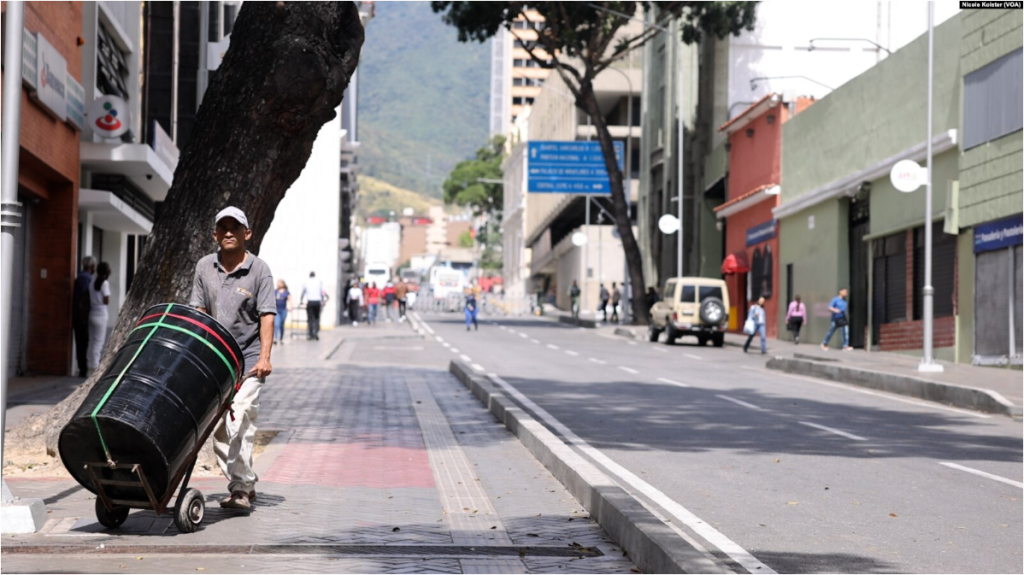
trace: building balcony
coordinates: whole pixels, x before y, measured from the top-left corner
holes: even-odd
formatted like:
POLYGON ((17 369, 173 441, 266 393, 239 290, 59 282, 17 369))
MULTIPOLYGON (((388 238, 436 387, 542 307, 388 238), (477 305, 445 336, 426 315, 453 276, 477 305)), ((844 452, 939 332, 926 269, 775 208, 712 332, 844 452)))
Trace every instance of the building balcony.
POLYGON ((169 166, 157 153, 153 148, 147 145, 122 143, 114 144, 87 142, 80 142, 80 163, 82 168, 95 173, 120 175, 124 176, 136 187, 144 192, 153 201, 164 201, 173 181, 173 172, 177 165, 169 166))

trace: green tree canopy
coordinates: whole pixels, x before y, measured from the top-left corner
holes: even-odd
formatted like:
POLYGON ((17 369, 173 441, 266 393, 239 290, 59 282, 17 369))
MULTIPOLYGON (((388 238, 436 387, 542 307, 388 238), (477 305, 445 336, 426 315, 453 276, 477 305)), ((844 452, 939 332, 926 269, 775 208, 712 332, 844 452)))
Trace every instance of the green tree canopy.
POLYGON ((445 203, 471 208, 476 215, 489 214, 498 218, 503 204, 503 185, 499 182, 502 178, 501 163, 503 156, 504 137, 496 136, 488 145, 477 150, 475 159, 459 162, 443 184, 445 203))

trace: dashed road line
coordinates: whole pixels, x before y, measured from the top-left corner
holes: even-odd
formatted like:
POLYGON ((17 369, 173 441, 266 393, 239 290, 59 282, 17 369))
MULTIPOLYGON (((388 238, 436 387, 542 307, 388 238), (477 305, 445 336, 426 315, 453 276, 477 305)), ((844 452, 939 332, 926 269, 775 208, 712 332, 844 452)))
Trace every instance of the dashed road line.
POLYGON ((493 373, 489 373, 488 377, 502 388, 525 408, 531 411, 540 419, 564 438, 565 442, 575 446, 582 452, 622 480, 633 489, 640 492, 661 507, 679 523, 687 526, 751 573, 776 575, 776 572, 755 557, 735 542, 668 496, 614 461, 602 452, 590 445, 552 415, 525 396, 510 384, 493 373))
POLYGON ((867 441, 867 439, 847 432, 811 422, 800 421, 799 423, 803 425, 818 429, 857 441, 867 441))
POLYGON ((435 336, 435 338, 438 342, 442 342, 442 344, 445 340, 440 336, 439 335, 435 336))
POLYGON ((635 369, 624 366, 618 366, 618 369, 634 375, 640 373, 635 369))
POLYGON ((658 377, 657 381, 675 386, 687 388, 691 387, 690 385, 665 378, 658 377))
POLYGON ((448 343, 443 341, 442 346, 446 348, 450 348, 452 346, 448 343))
POLYGON ((465 362, 470 363, 472 362, 472 360, 469 356, 465 354, 461 354, 460 356, 465 362))
POLYGON ((759 406, 740 400, 728 396, 722 395, 716 395, 716 397, 729 401, 736 404, 753 410, 760 411, 766 411, 765 409, 759 406))
POLYGON ((571 356, 578 356, 579 354, 578 352, 571 350, 565 350, 565 353, 571 356))
POLYGON ((542 343, 539 340, 535 339, 530 339, 531 343, 538 344, 538 345, 542 343))
POLYGON ((950 462, 938 462, 939 464, 950 468, 955 469, 1000 482, 1020 488, 1024 489, 1024 483, 1016 481, 982 471, 950 462))
POLYGON ((454 353, 459 353, 459 350, 457 348, 453 347, 451 347, 450 350, 451 351, 454 353))
POLYGON ((519 332, 518 335, 523 338, 525 339, 529 337, 526 333, 519 332))
POLYGON ((479 372, 484 372, 485 368, 479 364, 473 362, 472 367, 473 369, 479 372))
POLYGON ((556 345, 552 344, 547 344, 548 349, 557 350, 560 348, 556 345))
POLYGON ((698 360, 702 360, 702 357, 700 356, 688 353, 683 353, 684 356, 691 359, 698 360))
POLYGON ((657 346, 653 347, 654 350, 663 353, 667 353, 667 350, 661 347, 658 347, 657 346))
POLYGON ((588 357, 589 361, 602 365, 606 364, 606 361, 595 358, 589 358, 588 357))

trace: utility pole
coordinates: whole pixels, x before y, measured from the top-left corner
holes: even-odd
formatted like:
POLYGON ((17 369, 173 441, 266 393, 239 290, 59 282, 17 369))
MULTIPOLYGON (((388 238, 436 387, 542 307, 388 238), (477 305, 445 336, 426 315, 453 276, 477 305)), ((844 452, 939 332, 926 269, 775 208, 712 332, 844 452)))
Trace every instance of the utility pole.
POLYGON ((929 1, 927 6, 928 22, 927 100, 926 154, 927 158, 926 186, 925 249, 923 299, 923 358, 917 369, 922 372, 943 372, 943 366, 935 362, 933 356, 933 315, 934 289, 932 283, 932 247, 933 237, 932 192, 933 160, 932 137, 933 103, 933 54, 934 2, 929 1))

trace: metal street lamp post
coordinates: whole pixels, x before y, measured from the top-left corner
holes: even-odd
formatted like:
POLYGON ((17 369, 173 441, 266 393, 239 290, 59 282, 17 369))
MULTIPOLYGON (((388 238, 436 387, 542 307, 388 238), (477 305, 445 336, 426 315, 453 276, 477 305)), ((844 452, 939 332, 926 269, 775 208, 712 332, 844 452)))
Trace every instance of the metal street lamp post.
POLYGON ((928 29, 927 92, 927 109, 926 150, 927 160, 925 209, 926 213, 925 222, 924 286, 922 290, 923 298, 923 358, 917 370, 924 372, 943 372, 943 366, 935 362, 933 356, 933 313, 934 291, 932 283, 932 218, 933 160, 932 137, 933 102, 933 47, 934 2, 929 1, 927 9, 928 29))

